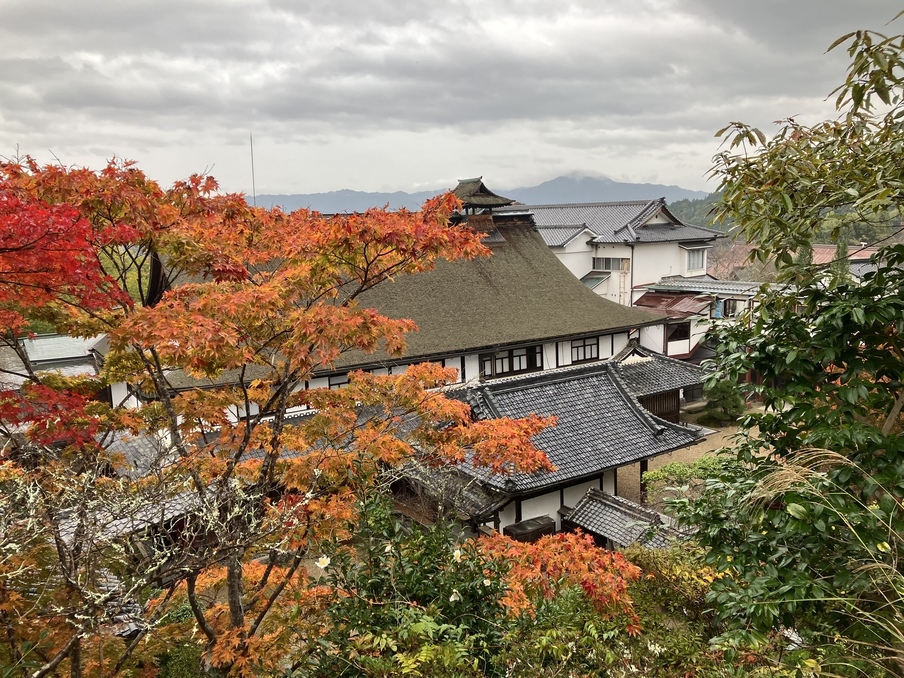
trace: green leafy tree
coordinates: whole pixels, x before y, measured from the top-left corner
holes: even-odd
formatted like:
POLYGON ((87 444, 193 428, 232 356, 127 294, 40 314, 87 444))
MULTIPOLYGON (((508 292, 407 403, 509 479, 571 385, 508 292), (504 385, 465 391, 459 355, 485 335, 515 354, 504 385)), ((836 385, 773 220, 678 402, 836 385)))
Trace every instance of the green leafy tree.
MULTIPOLYGON (((772 630, 795 628, 805 644, 841 646, 850 659, 826 670, 904 674, 904 604, 900 565, 904 560, 904 439, 901 435, 901 411, 904 404, 904 247, 885 247, 878 271, 858 286, 841 279, 827 285, 824 272, 812 266, 804 253, 812 246, 827 211, 852 213, 865 223, 881 219, 904 202, 904 38, 860 31, 841 37, 830 49, 847 43, 851 62, 845 82, 835 91, 839 117, 810 127, 786 119, 773 139, 740 122, 721 131, 730 134, 726 149, 716 157, 715 174, 721 178, 722 201, 716 211, 734 218, 746 240, 757 243, 755 258, 775 261, 781 285, 760 292, 758 313, 746 324, 723 328, 714 381, 753 372, 761 379, 744 387, 762 398, 766 412, 743 419, 743 434, 697 501, 675 500, 682 519, 697 528, 697 539, 707 548, 706 562, 731 575, 715 582, 709 598, 733 638, 766 642, 772 630)), ((843 222, 828 234, 837 242, 846 241, 843 222)))
POLYGON ((713 425, 724 425, 735 422, 745 411, 745 404, 737 382, 729 379, 716 380, 706 384, 704 391, 707 402, 705 413, 701 419, 701 423, 713 425))

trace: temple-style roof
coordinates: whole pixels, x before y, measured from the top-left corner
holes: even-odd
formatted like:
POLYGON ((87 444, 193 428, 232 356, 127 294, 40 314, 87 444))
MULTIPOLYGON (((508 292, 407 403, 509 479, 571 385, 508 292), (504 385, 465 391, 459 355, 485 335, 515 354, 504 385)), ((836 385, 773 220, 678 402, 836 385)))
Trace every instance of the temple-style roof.
MULTIPOLYGON (((492 255, 468 260, 438 261, 434 269, 428 272, 400 276, 377 286, 358 297, 359 306, 373 308, 392 318, 410 318, 417 324, 418 330, 406 334, 407 350, 402 358, 391 358, 381 351, 371 355, 356 350, 344 354, 337 363, 334 372, 412 362, 496 350, 507 346, 531 344, 611 333, 661 323, 662 314, 623 306, 599 296, 571 274, 546 245, 535 229, 530 214, 515 213, 493 216, 495 238, 484 240, 492 255)), ((191 379, 181 372, 172 372, 168 378, 174 389, 220 384, 235 379, 236 374, 224 373, 215 381, 191 379)))
POLYGON ((640 397, 698 385, 702 383, 704 373, 700 367, 647 349, 633 341, 609 360, 621 380, 634 396, 640 397))
MULTIPOLYGON (((395 318, 411 318, 420 329, 407 335, 408 349, 405 356, 427 357, 486 350, 519 343, 524 344, 605 333, 661 322, 661 314, 622 306, 597 295, 576 279, 548 248, 534 229, 529 217, 497 218, 494 223, 504 242, 487 244, 493 253, 488 257, 456 262, 439 261, 434 271, 396 278, 360 296, 360 305, 377 308, 382 313, 395 318)), ((376 362, 381 357, 350 353, 342 362, 343 366, 376 362)))
POLYGON ((494 208, 507 206, 512 204, 514 200, 503 197, 496 194, 489 190, 484 184, 481 177, 466 179, 460 179, 458 184, 452 192, 462 201, 464 209, 494 208))
POLYGON ((589 533, 608 538, 617 545, 623 547, 636 543, 655 548, 667 546, 670 539, 680 536, 680 533, 671 526, 669 518, 657 512, 623 498, 606 493, 600 490, 591 488, 586 493, 563 519, 589 533))
MULTIPOLYGON (((521 210, 528 209, 533 213, 538 228, 542 233, 547 229, 556 229, 567 226, 583 225, 595 234, 594 243, 702 241, 706 242, 725 235, 715 230, 684 224, 673 215, 666 206, 664 197, 656 200, 517 206, 521 210), (660 222, 647 223, 659 217, 666 219, 660 222)), ((551 245, 561 236, 555 232, 543 237, 551 245)))
POLYGON ((534 444, 546 453, 556 470, 549 473, 493 475, 482 469, 466 466, 461 469, 479 479, 486 486, 509 495, 524 495, 568 485, 585 478, 597 477, 605 471, 694 444, 700 437, 698 430, 668 422, 652 415, 641 406, 619 377, 614 363, 605 362, 559 369, 449 388, 448 395, 469 402, 476 417, 483 419, 502 417, 522 418, 533 414, 556 417, 558 423, 534 436, 534 444))

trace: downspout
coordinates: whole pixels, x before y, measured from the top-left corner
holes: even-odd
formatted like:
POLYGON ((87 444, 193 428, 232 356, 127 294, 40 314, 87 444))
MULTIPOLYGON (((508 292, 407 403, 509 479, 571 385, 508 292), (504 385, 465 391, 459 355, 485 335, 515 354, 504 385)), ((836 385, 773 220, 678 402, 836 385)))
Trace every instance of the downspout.
POLYGON ((628 306, 633 308, 633 298, 634 276, 634 244, 626 240, 625 242, 629 247, 631 251, 630 262, 630 275, 629 298, 629 302, 628 306))

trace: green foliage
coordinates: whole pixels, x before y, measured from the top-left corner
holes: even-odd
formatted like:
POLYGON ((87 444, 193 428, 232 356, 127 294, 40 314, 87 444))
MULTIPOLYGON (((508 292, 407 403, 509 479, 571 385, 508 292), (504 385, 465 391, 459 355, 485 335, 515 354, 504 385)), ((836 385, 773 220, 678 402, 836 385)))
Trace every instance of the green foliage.
POLYGON ((904 165, 900 140, 904 135, 904 39, 862 31, 843 37, 834 47, 850 39, 851 64, 846 81, 837 91, 840 117, 808 128, 788 119, 773 139, 742 123, 732 123, 726 149, 717 157, 714 172, 722 181, 723 198, 717 212, 734 217, 746 239, 757 243, 756 258, 775 262, 782 285, 760 292, 758 313, 747 323, 721 328, 717 378, 735 381, 741 375, 755 373, 758 382, 743 387, 763 400, 765 413, 742 418, 743 435, 696 500, 679 497, 672 504, 706 550, 705 562, 726 575, 714 583, 708 599, 726 630, 721 642, 768 644, 780 628, 796 628, 813 662, 839 675, 904 674, 904 601, 900 570, 904 552, 904 439, 901 435, 901 411, 904 404, 904 245, 881 250, 878 271, 856 286, 839 275, 832 276, 810 265, 806 252, 819 237, 826 215, 845 215, 831 222, 829 237, 844 250, 852 223, 880 224, 904 202, 904 165))
POLYGON ((306 666, 297 668, 296 676, 374 676, 393 675, 464 676, 503 675, 494 668, 493 656, 501 650, 508 621, 500 599, 504 593, 499 565, 481 557, 471 542, 456 543, 456 534, 450 526, 439 524, 427 530, 419 527, 407 528, 394 517, 389 500, 381 497, 368 498, 363 510, 363 519, 353 548, 334 543, 323 546, 328 558, 325 581, 334 592, 327 602, 325 630, 306 666))
POLYGON ((714 425, 719 426, 733 423, 745 412, 745 405, 740 388, 736 381, 730 379, 711 380, 704 386, 704 394, 707 400, 705 414, 700 418, 700 422, 705 425, 714 425))
POLYGON ((691 462, 671 462, 657 469, 645 472, 643 476, 643 480, 647 487, 648 503, 657 504, 664 498, 678 494, 686 495, 697 493, 704 480, 715 475, 721 469, 721 462, 718 457, 711 455, 705 455, 691 462))
POLYGON ((719 201, 720 193, 714 193, 704 198, 698 199, 683 199, 669 203, 668 208, 680 221, 687 224, 714 228, 727 231, 732 225, 731 219, 723 222, 714 222, 714 208, 719 201))
POLYGON ((202 660, 203 648, 197 644, 181 643, 170 648, 158 658, 159 678, 218 678, 219 674, 209 672, 204 669, 202 660))

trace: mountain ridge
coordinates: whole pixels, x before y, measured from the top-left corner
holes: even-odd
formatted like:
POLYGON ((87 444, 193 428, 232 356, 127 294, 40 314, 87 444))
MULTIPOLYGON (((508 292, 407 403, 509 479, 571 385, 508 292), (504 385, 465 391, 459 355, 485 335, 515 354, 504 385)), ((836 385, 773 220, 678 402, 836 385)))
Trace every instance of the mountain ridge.
MULTIPOLYGON (((499 190, 488 183, 490 190, 527 205, 585 202, 600 202, 657 199, 665 196, 667 202, 705 198, 710 193, 688 189, 672 185, 620 182, 601 176, 590 176, 577 173, 572 173, 543 182, 538 185, 499 190)), ((425 200, 443 192, 443 190, 423 191, 409 193, 404 191, 384 192, 367 192, 348 189, 327 192, 306 194, 263 194, 256 197, 256 204, 265 207, 281 206, 285 211, 306 208, 326 213, 359 212, 373 207, 418 210, 425 200)))

